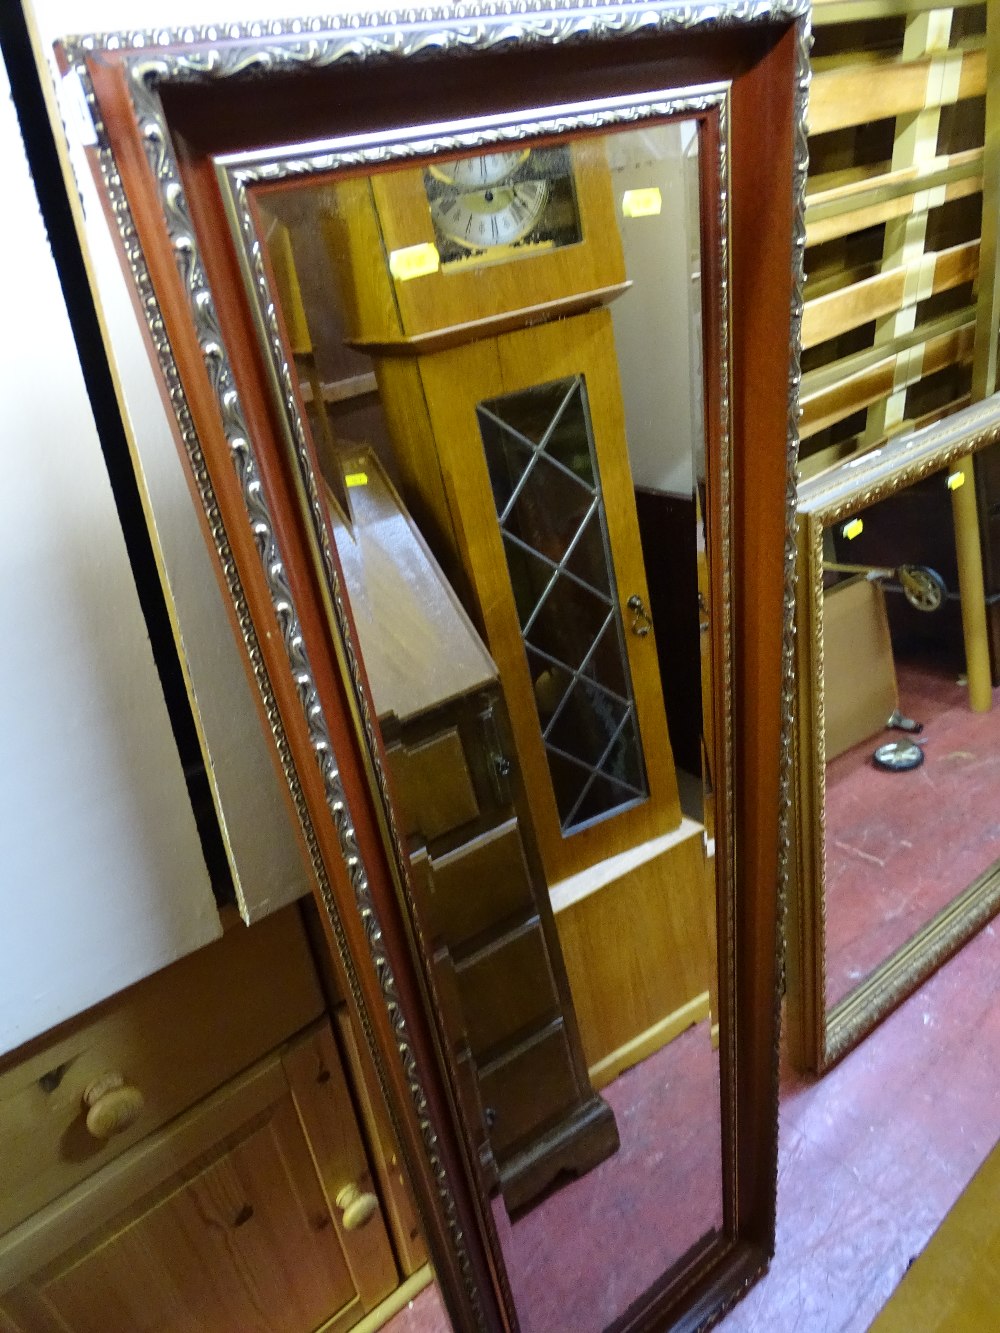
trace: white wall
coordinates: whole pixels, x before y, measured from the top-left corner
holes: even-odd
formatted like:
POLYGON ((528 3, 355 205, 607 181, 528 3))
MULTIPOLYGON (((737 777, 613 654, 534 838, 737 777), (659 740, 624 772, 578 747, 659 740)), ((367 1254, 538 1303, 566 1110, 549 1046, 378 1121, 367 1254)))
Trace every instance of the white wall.
MULTIPOLYGON (((309 884, 287 803, 254 700, 254 693, 228 618, 177 451, 172 424, 160 400, 155 377, 96 186, 70 124, 71 157, 85 214, 84 242, 95 278, 100 308, 108 332, 110 353, 120 378, 143 487, 153 519, 153 537, 166 581, 166 592, 178 639, 182 644, 193 707, 203 742, 208 773, 245 920, 253 921, 308 891, 309 884)), ((148 1, 139 6, 124 0, 35 0, 32 11, 40 48, 50 57, 54 41, 66 35, 146 26, 245 17, 231 2, 209 11, 203 3, 148 1)), ((56 83, 55 63, 50 59, 48 76, 56 83)), ((288 6, 289 14, 302 13, 302 6, 288 6)))
POLYGON ((628 451, 635 485, 691 497, 696 472, 703 468, 704 448, 700 393, 694 389, 701 365, 692 366, 692 348, 701 332, 697 282, 699 241, 697 213, 690 215, 690 175, 697 186, 697 162, 688 153, 695 135, 694 122, 679 122, 613 135, 607 142, 627 273, 634 286, 611 306, 625 410, 628 451), (622 218, 621 201, 626 189, 659 188, 663 211, 653 217, 622 218))
POLYGON ((0 686, 0 1054, 7 1051, 220 934, 220 926, 62 297, 31 183, 4 70, 0 65, 0 160, 4 165, 4 205, 0 217, 4 274, 0 327, 0 401, 3 405, 4 520, 0 686))

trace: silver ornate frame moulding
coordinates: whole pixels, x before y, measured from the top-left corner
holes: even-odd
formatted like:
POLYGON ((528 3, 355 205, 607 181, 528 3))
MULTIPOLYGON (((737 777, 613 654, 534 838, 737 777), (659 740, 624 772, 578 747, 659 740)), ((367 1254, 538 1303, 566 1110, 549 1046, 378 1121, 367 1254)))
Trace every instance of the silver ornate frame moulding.
POLYGON ((1000 396, 995 396, 803 483, 799 494, 799 534, 802 586, 798 610, 798 719, 795 732, 797 880, 797 918, 793 946, 797 951, 798 976, 790 1001, 800 1059, 821 1071, 835 1063, 1000 909, 1000 862, 983 873, 833 1007, 826 1006, 825 781, 825 704, 823 686, 823 538, 829 526, 1000 440, 1000 396))
MULTIPOLYGON (((795 554, 793 530, 802 304, 809 31, 808 0, 668 0, 610 5, 605 0, 495 1, 484 3, 312 18, 129 31, 68 38, 61 44, 71 72, 80 78, 94 127, 100 171, 250 662, 337 946, 384 1093, 388 1082, 293 757, 134 223, 85 64, 87 56, 104 51, 122 52, 132 103, 217 402, 258 552, 365 934, 469 1302, 479 1328, 486 1328, 485 1316, 382 936, 334 753, 270 514, 194 233, 160 96, 163 84, 260 77, 353 62, 505 50, 521 45, 611 41, 647 34, 769 22, 796 22, 797 44, 794 132, 792 310, 788 411, 778 914, 776 948, 780 953, 790 860, 789 825, 795 554)), ((303 481, 313 531, 318 534, 346 671, 354 686, 359 722, 374 754, 374 725, 360 688, 355 645, 347 632, 342 593, 334 576, 315 479, 308 469, 303 481)), ((375 769, 394 857, 402 862, 402 846, 392 821, 385 774, 375 769)), ((778 1017, 783 977, 780 970, 773 1000, 775 1041, 772 1098, 776 1116, 778 1017)), ((726 222, 727 190, 722 189, 722 222, 726 222)), ((723 395, 723 422, 728 425, 728 396, 723 395)), ((730 918, 738 884, 731 879, 730 918)))

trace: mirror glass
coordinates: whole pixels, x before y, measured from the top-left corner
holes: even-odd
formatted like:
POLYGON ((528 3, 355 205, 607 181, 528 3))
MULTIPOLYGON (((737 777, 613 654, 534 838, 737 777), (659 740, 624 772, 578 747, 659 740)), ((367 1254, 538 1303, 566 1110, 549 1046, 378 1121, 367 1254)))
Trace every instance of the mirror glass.
POLYGON ((967 680, 952 494, 963 474, 945 469, 907 486, 829 526, 824 531, 822 616, 825 728, 825 1004, 831 1011, 971 886, 996 877, 1000 851, 1000 821, 995 808, 1000 769, 1000 713, 973 707, 967 680))
POLYGON ((320 462, 331 531, 387 758, 412 910, 420 920, 461 1110, 477 1144, 481 1188, 491 1207, 523 1330, 597 1333, 704 1251, 723 1225, 715 818, 724 823, 726 715, 713 688, 729 618, 713 601, 725 550, 718 486, 727 446, 718 427, 706 428, 706 401, 720 402, 726 369, 715 355, 713 395, 703 392, 702 279, 702 174, 719 166, 704 160, 700 122, 683 118, 582 135, 563 116, 546 138, 501 140, 349 171, 272 162, 248 189, 248 209, 279 315, 282 354, 292 372, 289 431, 306 430, 320 462))

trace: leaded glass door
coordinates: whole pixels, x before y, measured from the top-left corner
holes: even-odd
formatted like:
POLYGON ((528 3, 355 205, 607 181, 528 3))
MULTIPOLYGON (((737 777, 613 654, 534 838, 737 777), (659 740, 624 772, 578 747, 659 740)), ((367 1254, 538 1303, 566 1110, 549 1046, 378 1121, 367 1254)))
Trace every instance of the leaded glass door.
POLYGON ((539 846, 550 885, 671 831, 680 821, 675 772, 668 736, 629 466, 610 318, 600 310, 482 341, 425 359, 422 372, 453 522, 460 533, 489 648, 499 668, 539 846))
POLYGON ((476 409, 543 740, 562 830, 565 836, 648 798, 649 793, 632 689, 622 613, 614 586, 606 518, 594 448, 585 378, 577 375, 487 400, 476 409))

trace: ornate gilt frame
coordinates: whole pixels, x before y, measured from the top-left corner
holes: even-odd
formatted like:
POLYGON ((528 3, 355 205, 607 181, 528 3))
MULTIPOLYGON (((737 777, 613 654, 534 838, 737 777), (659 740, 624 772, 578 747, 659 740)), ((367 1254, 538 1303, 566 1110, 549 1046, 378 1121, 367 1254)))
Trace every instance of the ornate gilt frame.
MULTIPOLYGON (((356 832, 356 804, 343 781, 341 755, 322 697, 252 435, 247 425, 198 243, 162 99, 163 89, 188 84, 207 86, 370 62, 503 52, 509 48, 617 42, 663 33, 696 34, 733 25, 770 25, 795 37, 791 350, 792 364, 788 387, 782 665, 779 801, 778 916, 788 868, 787 830, 794 562, 791 538, 798 389, 797 353, 801 306, 808 29, 806 0, 748 0, 691 6, 674 3, 607 5, 597 1, 579 5, 489 4, 470 11, 439 10, 98 36, 67 40, 61 55, 72 76, 80 80, 93 121, 97 162, 177 425, 189 472, 307 850, 329 935, 414 1176, 442 1286, 457 1328, 516 1327, 516 1318, 490 1227, 473 1216, 455 1174, 469 1159, 447 1151, 440 1138, 442 1098, 454 1119, 456 1107, 411 1040, 413 992, 404 1000, 396 976, 399 955, 387 947, 381 908, 371 890, 372 865, 356 832), (227 523, 197 427, 171 325, 141 236, 164 224, 241 494, 246 526, 236 552, 231 516, 227 523), (136 216, 105 116, 108 105, 130 116, 157 192, 161 218, 136 216), (245 585, 247 536, 255 549, 284 652, 287 679, 280 675, 245 585), (324 853, 302 761, 301 735, 306 734, 339 847, 339 866, 324 853), (347 884, 369 956, 360 961, 339 884, 347 884), (299 737, 289 735, 289 692, 298 700, 299 737), (381 1002, 375 1010, 368 972, 376 979, 381 1002), (400 1105, 398 1087, 405 1086, 410 1105, 400 1105)), ((684 1278, 687 1305, 713 1315, 762 1270, 773 1238, 773 1202, 754 1205, 754 1245, 739 1244, 742 1153, 736 1142, 727 1151, 732 1193, 725 1250, 684 1278)), ((359 737, 360 761, 375 792, 375 818, 397 869, 402 861, 379 745, 334 564, 319 538, 345 700, 359 737)), ((306 460, 295 485, 315 535, 325 533, 315 477, 306 460)), ((770 1119, 776 1120, 778 972, 775 967, 770 1082, 770 1119)), ((739 1061, 736 985, 730 998, 733 1123, 739 1061)), ((764 1153, 772 1180, 776 1166, 776 1134, 764 1153)), ((728 907, 731 938, 736 930, 736 878, 728 907)), ((419 940, 410 940, 418 955, 427 956, 419 940)), ((417 991, 430 1004, 427 984, 417 991)))
POLYGON ((822 1073, 854 1047, 1000 909, 1000 862, 979 877, 831 1009, 826 1005, 825 788, 825 719, 823 685, 823 536, 829 526, 1000 440, 1000 396, 995 396, 910 435, 892 441, 862 458, 847 462, 803 483, 799 491, 798 530, 800 582, 797 612, 794 839, 797 890, 792 899, 789 936, 789 1020, 797 1060, 806 1067, 822 1073))

